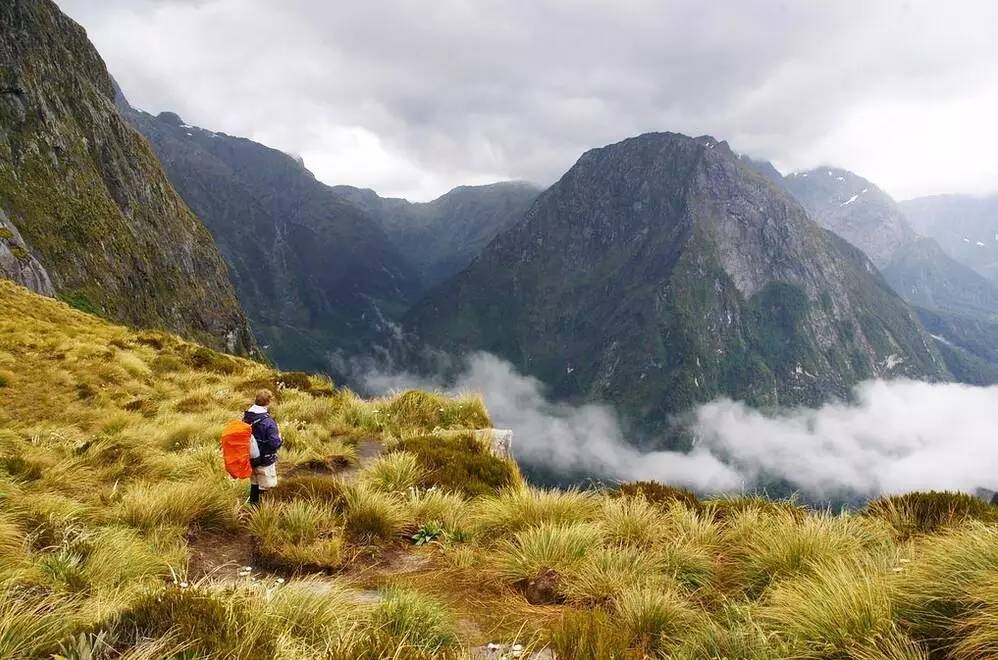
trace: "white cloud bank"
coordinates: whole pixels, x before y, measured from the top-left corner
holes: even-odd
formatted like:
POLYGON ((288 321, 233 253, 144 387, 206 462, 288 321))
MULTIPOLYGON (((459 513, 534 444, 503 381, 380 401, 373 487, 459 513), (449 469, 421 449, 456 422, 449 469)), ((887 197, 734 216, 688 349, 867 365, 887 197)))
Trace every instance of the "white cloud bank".
POLYGON ((768 414, 731 400, 719 400, 697 407, 689 421, 697 439, 691 452, 641 451, 627 442, 613 408, 597 404, 574 406, 549 401, 539 380, 518 373, 511 364, 490 354, 480 353, 470 356, 465 369, 450 385, 405 374, 368 373, 365 383, 375 392, 417 386, 483 394, 496 426, 514 429, 514 452, 520 462, 568 474, 586 473, 598 478, 622 480, 649 479, 691 487, 702 492, 753 490, 763 480, 782 479, 809 497, 865 496, 928 489, 973 490, 998 486, 998 388, 902 381, 870 381, 857 386, 853 403, 830 403, 817 409, 794 409, 768 414))

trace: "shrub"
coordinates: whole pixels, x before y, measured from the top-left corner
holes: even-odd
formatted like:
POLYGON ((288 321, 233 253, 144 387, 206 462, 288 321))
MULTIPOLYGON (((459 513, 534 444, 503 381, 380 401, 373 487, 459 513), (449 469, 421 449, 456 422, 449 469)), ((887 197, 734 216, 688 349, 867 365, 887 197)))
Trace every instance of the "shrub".
POLYGON ((514 483, 516 476, 515 468, 510 463, 495 456, 471 435, 451 437, 425 436, 403 439, 397 445, 398 449, 415 454, 426 472, 419 480, 419 485, 426 487, 435 486, 472 497, 480 495, 493 494, 514 483))
POLYGON ((178 357, 171 355, 159 355, 150 363, 150 367, 153 373, 157 375, 163 375, 182 371, 186 368, 184 362, 178 357))
POLYGON ((480 398, 451 398, 441 394, 415 390, 410 390, 392 397, 381 410, 385 430, 400 436, 406 431, 428 433, 435 429, 478 429, 490 427, 490 421, 483 402, 480 398))
POLYGON ((361 543, 388 542, 401 534, 406 522, 402 503, 393 495, 371 490, 360 485, 349 490, 346 496, 346 509, 344 515, 344 526, 345 532, 350 540, 361 543))
POLYGON ((241 368, 235 359, 205 347, 187 344, 182 347, 181 354, 186 364, 193 369, 213 372, 221 374, 233 374, 241 368))
POLYGON ((633 497, 640 496, 654 504, 670 505, 676 502, 698 511, 702 509, 702 504, 695 494, 687 489, 668 485, 655 481, 638 481, 621 484, 611 491, 612 494, 624 497, 633 497))
POLYGON ((934 533, 946 527, 954 526, 968 520, 977 520, 985 522, 998 522, 998 508, 976 497, 964 493, 931 491, 933 492, 916 492, 879 498, 869 502, 863 513, 867 516, 879 518, 891 524, 897 531, 899 538, 906 539, 916 535, 934 533))
POLYGON ((391 657, 409 657, 407 652, 397 653, 403 649, 432 655, 448 649, 457 643, 456 626, 452 615, 441 603, 426 595, 415 591, 393 588, 384 593, 381 599, 373 609, 371 623, 379 648, 394 652, 391 657))
POLYGON ((398 451, 382 455, 363 468, 360 477, 363 483, 378 491, 387 492, 398 492, 405 491, 414 486, 419 482, 424 473, 415 454, 403 451, 398 451))

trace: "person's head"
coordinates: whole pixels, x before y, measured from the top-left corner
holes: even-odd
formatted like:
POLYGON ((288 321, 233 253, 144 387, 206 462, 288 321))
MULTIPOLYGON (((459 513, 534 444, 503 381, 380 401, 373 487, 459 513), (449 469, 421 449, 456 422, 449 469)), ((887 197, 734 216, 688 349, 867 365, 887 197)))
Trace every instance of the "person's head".
POLYGON ((264 407, 268 407, 271 403, 273 399, 273 393, 268 389, 262 389, 256 392, 255 399, 255 404, 264 407))

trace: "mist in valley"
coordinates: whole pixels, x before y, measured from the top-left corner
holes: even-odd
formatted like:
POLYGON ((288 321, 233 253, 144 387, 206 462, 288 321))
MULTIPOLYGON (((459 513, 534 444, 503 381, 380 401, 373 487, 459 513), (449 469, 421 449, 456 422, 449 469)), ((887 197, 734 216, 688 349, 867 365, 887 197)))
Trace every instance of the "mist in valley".
POLYGON ((851 402, 831 402, 817 409, 799 408, 764 412, 727 398, 700 405, 679 421, 694 440, 689 451, 643 451, 626 434, 621 419, 612 406, 601 404, 572 405, 551 400, 539 379, 519 373, 512 364, 492 354, 479 352, 468 356, 454 378, 432 377, 367 368, 359 378, 370 391, 381 393, 413 387, 482 394, 496 427, 514 430, 514 455, 525 470, 577 480, 582 476, 606 482, 653 480, 687 487, 704 494, 757 492, 777 483, 811 502, 841 502, 915 490, 958 490, 969 492, 998 487, 998 387, 978 387, 949 383, 872 380, 856 386, 851 402))

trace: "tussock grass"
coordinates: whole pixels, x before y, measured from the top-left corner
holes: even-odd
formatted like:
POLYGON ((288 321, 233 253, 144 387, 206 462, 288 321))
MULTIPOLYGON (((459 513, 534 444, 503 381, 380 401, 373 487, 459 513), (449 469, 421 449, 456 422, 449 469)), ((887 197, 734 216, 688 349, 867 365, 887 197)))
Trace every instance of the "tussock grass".
POLYGON ((616 611, 615 619, 626 633, 630 646, 639 648, 643 654, 651 656, 664 653, 669 649, 676 647, 689 630, 702 624, 702 615, 672 590, 647 586, 633 586, 623 590, 615 596, 613 605, 616 611))
POLYGON ((124 522, 137 527, 147 529, 165 525, 195 526, 201 529, 234 529, 238 523, 236 515, 238 502, 233 496, 233 490, 224 482, 202 482, 193 484, 182 482, 160 482, 156 483, 138 483, 131 486, 124 492, 120 505, 120 516, 124 522))
POLYGON ((609 540, 642 548, 649 548, 664 539, 666 531, 665 518, 660 508, 650 503, 642 497, 623 497, 614 499, 606 498, 601 503, 600 518, 609 540))
POLYGON ((346 495, 346 509, 344 515, 344 530, 348 538, 357 543, 365 544, 391 541, 401 534, 409 522, 407 518, 404 503, 399 497, 393 494, 380 492, 360 485, 350 488, 346 495))
POLYGON ((575 490, 559 491, 524 487, 507 489, 494 496, 483 498, 474 503, 474 515, 477 533, 482 536, 490 536, 498 538, 532 527, 544 524, 567 524, 592 520, 598 509, 598 500, 589 493, 575 490))
POLYGON ((372 612, 371 623, 377 641, 376 648, 382 651, 391 651, 397 655, 388 657, 439 657, 455 647, 458 641, 456 625, 452 614, 442 603, 431 597, 415 591, 393 588, 385 593, 372 612))
POLYGON ((973 520, 991 523, 998 523, 998 507, 983 501, 976 497, 963 493, 930 491, 905 494, 879 498, 869 502, 864 511, 865 515, 883 520, 892 526, 900 538, 905 539, 918 535, 938 532, 944 528, 956 526, 966 521, 973 520))
POLYGON ((843 560, 834 560, 814 566, 809 574, 792 580, 784 580, 774 587, 760 613, 760 618, 772 630, 806 648, 811 657, 846 657, 853 646, 873 644, 894 630, 893 603, 888 567, 874 563, 843 560))
POLYGON ((645 587, 661 590, 670 584, 671 580, 666 578, 661 560, 653 553, 629 546, 589 547, 582 561, 567 564, 563 570, 563 591, 570 602, 579 605, 589 606, 607 604, 628 590, 645 587))
POLYGON ((598 528, 590 524, 580 523, 568 524, 547 523, 521 530, 499 550, 497 562, 499 573, 506 579, 512 582, 531 579, 549 570, 562 574, 578 566, 589 552, 599 545, 601 534, 598 528))
POLYGON ((284 503, 265 503, 253 512, 249 522, 249 531, 256 544, 258 554, 263 563, 297 570, 305 568, 331 569, 339 566, 343 558, 343 546, 342 531, 338 517, 326 507, 307 501, 298 500, 284 503))
POLYGON ((899 618, 908 628, 915 639, 924 642, 930 649, 947 650, 959 643, 961 623, 977 610, 987 612, 988 609, 979 610, 975 597, 989 593, 980 591, 982 585, 989 585, 994 575, 998 574, 998 527, 975 522, 934 537, 924 539, 915 546, 915 559, 904 565, 897 579, 897 606, 899 618))
POLYGON ((386 492, 404 492, 417 485, 425 473, 416 455, 402 450, 381 455, 363 469, 360 478, 362 483, 375 490, 386 492))

